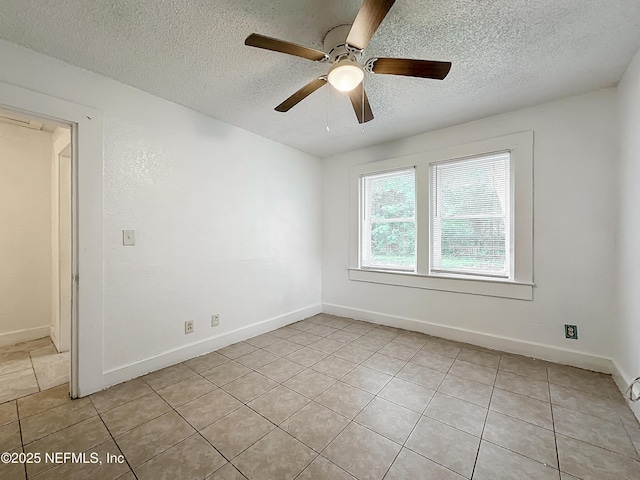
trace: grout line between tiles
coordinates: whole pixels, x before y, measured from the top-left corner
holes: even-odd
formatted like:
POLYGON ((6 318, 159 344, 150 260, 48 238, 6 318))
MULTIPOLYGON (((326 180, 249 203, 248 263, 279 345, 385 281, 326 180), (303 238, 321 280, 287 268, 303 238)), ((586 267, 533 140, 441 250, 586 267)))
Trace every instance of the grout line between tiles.
MULTIPOLYGON (((128 459, 121 450, 119 445, 109 428, 108 428, 101 415, 98 411, 98 415, 109 435, 120 452, 125 460, 130 471, 136 480, 138 479, 138 478, 131 465, 128 459)), ((95 409, 95 406, 91 398, 90 399, 91 402, 95 409)), ((97 407, 96 410, 97 412, 97 407)))
MULTIPOLYGON (((554 434, 554 439, 556 447, 556 455, 558 456, 557 439, 557 434, 560 434, 572 439, 612 453, 631 458, 630 456, 593 443, 584 439, 561 433, 556 431, 555 421, 554 408, 560 408, 569 410, 579 414, 588 416, 603 422, 615 423, 614 421, 581 411, 568 406, 557 404, 551 401, 548 402, 537 399, 533 397, 515 392, 507 391, 510 393, 541 402, 545 403, 549 403, 551 414, 552 428, 550 429, 533 423, 518 417, 500 412, 496 412, 501 414, 532 425, 552 431, 554 434)), ((551 394, 550 389, 552 384, 548 382, 549 394, 551 399, 551 394)), ((629 437, 630 444, 635 447, 630 439, 629 437)), ((563 387, 567 389, 571 387, 563 387)), ((558 465, 560 464, 558 457, 558 465)), ((579 390, 571 389, 580 392, 579 390)), ((628 435, 625 428, 625 433, 628 435)))
POLYGON ((409 450, 409 451, 434 463, 449 471, 453 472, 453 473, 462 477, 462 478, 466 478, 461 474, 442 464, 437 461, 432 459, 417 451, 412 449, 412 448, 407 446, 403 446, 403 448, 409 450))
POLYGON ((312 463, 320 457, 348 475, 353 478, 355 478, 348 472, 344 469, 327 458, 323 456, 319 453, 310 464, 297 475, 294 479, 295 480, 299 479, 300 477, 311 464, 312 463))
MULTIPOLYGON (((242 407, 238 407, 217 420, 199 430, 185 419, 177 410, 178 409, 174 409, 178 415, 180 415, 183 420, 193 427, 200 436, 215 449, 217 450, 223 458, 225 458, 230 464, 232 459, 227 459, 227 457, 221 452, 207 439, 200 432, 211 425, 212 425, 225 418, 235 412, 242 407)), ((273 422, 249 406, 248 403, 249 403, 265 395, 270 392, 274 389, 278 387, 277 386, 270 389, 268 391, 264 392, 254 399, 253 399, 246 403, 239 399, 237 399, 238 401, 242 403, 242 405, 250 409, 250 410, 263 418, 268 421, 276 427, 274 428, 278 428, 280 427, 273 422)), ((234 457, 232 458, 235 458, 259 441, 267 435, 273 431, 273 429, 272 429, 264 435, 248 446, 239 453, 234 457)), ((206 379, 206 377, 202 376, 200 373, 196 372, 196 373, 212 383, 213 384, 220 389, 222 389, 226 393, 232 396, 234 396, 210 380, 206 379)), ((277 382, 278 386, 282 386, 286 388, 289 388, 282 383, 277 382)), ((250 367, 246 368, 250 368, 253 372, 260 373, 250 367)), ((291 416, 298 412, 297 411, 290 415, 291 416)), ((280 356, 280 358, 286 358, 281 356, 280 356)), ((302 408, 304 407, 303 405, 298 411, 302 408)), ((249 374, 250 372, 245 375, 245 376, 249 374)), ((243 377, 239 377, 239 378, 243 378, 244 376, 243 377)), ((296 393, 298 392, 293 391, 296 393)), ((230 383, 232 382, 227 382, 230 383)))
MULTIPOLYGON (((17 403, 16 404, 16 414, 18 417, 18 423, 20 435, 20 443, 21 451, 24 452, 24 442, 23 437, 22 426, 21 422, 22 420, 20 417, 17 402, 17 400, 12 400, 17 403)), ((23 465, 24 473, 24 478, 27 479, 27 465, 26 461, 23 465)))
MULTIPOLYGON (((490 444, 524 458, 537 463, 540 465, 550 468, 556 471, 560 474, 560 469, 554 467, 539 460, 530 457, 526 455, 499 444, 493 441, 482 439, 482 441, 490 444)), ((566 473, 568 472, 563 472, 566 473)))
MULTIPOLYGON (((117 405, 113 407, 107 409, 103 411, 102 412, 97 409, 94 403, 94 406, 100 415, 105 414, 115 409, 131 403, 152 393, 157 393, 156 391, 143 381, 151 390, 151 392, 148 392, 141 395, 137 397, 131 399, 123 403, 117 405)), ((87 397, 89 398, 93 401, 92 394, 87 397)), ((136 379, 131 380, 132 381, 136 379)), ((101 392, 96 392, 99 393, 101 392)))
MULTIPOLYGON (((129 462, 129 461, 120 448, 119 444, 118 443, 113 435, 107 426, 99 412, 98 411, 98 415, 100 419, 112 440, 113 440, 114 444, 125 460, 130 471, 136 480, 138 479, 137 475, 134 471, 133 468, 129 462)), ((92 404, 93 404, 92 400, 90 399, 92 404)), ((124 474, 119 477, 118 478, 122 477, 124 474)), ((93 405, 94 407, 95 409, 95 405, 93 405)))
MULTIPOLYGON (((499 390, 503 392, 521 397, 541 403, 547 404, 550 406, 553 404, 550 402, 544 401, 533 397, 516 392, 511 391, 498 387, 494 386, 494 390, 499 390)), ((515 417, 511 415, 494 410, 490 408, 492 410, 507 416, 518 419, 527 423, 535 425, 535 424, 526 420, 515 417)), ((546 428, 548 430, 552 430, 552 429, 539 425, 536 425, 542 428, 546 428)))
POLYGON ((384 474, 382 478, 386 477, 386 476, 389 472, 393 466, 404 447, 402 445, 401 447, 390 464, 389 465, 384 474))
MULTIPOLYGON (((184 421, 195 430, 195 433, 186 438, 189 438, 196 434, 202 438, 224 458, 229 463, 232 461, 226 457, 222 452, 205 437, 200 433, 202 432, 193 425, 185 418, 183 417, 181 413, 174 409, 174 410, 180 417, 184 421)), ((201 430, 203 430, 211 425, 224 418, 236 411, 242 407, 238 407, 225 415, 219 419, 204 427, 201 430)))
MULTIPOLYGON (((497 380, 497 369, 496 371, 496 376, 494 377, 494 381, 492 387, 491 396, 489 400, 489 404, 486 411, 482 431, 480 435, 480 440, 476 454, 473 467, 472 469, 471 478, 473 478, 477 464, 479 456, 479 452, 482 444, 484 433, 488 416, 489 410, 495 389, 495 384, 497 380)), ((502 356, 500 356, 500 361, 499 359, 497 368, 499 368, 499 366, 502 356)))
MULTIPOLYGON (((395 340, 402 334, 403 330, 386 330, 386 327, 382 326, 375 326, 371 329, 364 333, 359 332, 357 333, 346 330, 349 326, 359 324, 354 322, 350 322, 338 328, 333 326, 328 322, 323 322, 323 318, 319 318, 320 322, 316 322, 306 319, 304 320, 309 321, 315 325, 326 327, 333 329, 334 330, 330 333, 318 336, 322 337, 318 341, 324 339, 328 339, 343 344, 340 349, 350 346, 357 347, 357 345, 351 345, 355 342, 364 337, 369 336, 376 339, 381 341, 383 340, 386 342, 374 351, 370 350, 371 346, 364 349, 371 355, 361 361, 346 360, 355 364, 357 369, 358 366, 363 366, 363 363, 372 356, 378 353, 382 353, 380 351, 395 340), (345 343, 341 341, 331 338, 327 338, 343 330, 347 332, 355 334, 359 336, 345 343), (374 332, 378 327, 382 327, 381 332, 385 332, 385 335, 380 334, 379 336, 375 335, 368 335, 374 332), (393 332, 394 336, 391 336, 393 332)), ((304 470, 320 456, 342 470, 345 470, 333 462, 322 455, 322 452, 324 452, 328 446, 332 444, 338 436, 342 434, 342 432, 352 424, 361 425, 355 421, 356 416, 369 406, 376 398, 384 398, 379 396, 380 392, 392 381, 396 378, 410 383, 416 385, 427 388, 410 380, 404 379, 397 376, 398 372, 395 374, 390 374, 372 367, 367 367, 367 368, 384 373, 390 376, 390 378, 381 389, 379 389, 377 393, 373 395, 371 399, 364 405, 354 417, 352 420, 350 417, 348 422, 342 430, 335 436, 333 438, 329 444, 322 449, 320 453, 317 453, 312 447, 311 450, 316 454, 313 458, 301 471, 296 477, 300 476, 304 470)), ((274 388, 281 385, 282 386, 291 389, 284 383, 287 381, 304 372, 308 370, 317 371, 312 368, 318 362, 314 362, 311 366, 304 365, 293 360, 287 356, 298 351, 305 348, 308 348, 312 350, 317 351, 325 355, 325 359, 329 357, 332 356, 336 358, 342 358, 335 355, 336 351, 334 351, 328 354, 308 345, 304 345, 296 342, 292 342, 287 338, 280 338, 274 336, 274 338, 277 338, 276 342, 283 341, 294 343, 298 348, 294 352, 290 352, 285 355, 279 353, 275 354, 278 358, 258 368, 261 368, 283 358, 287 359, 306 368, 304 370, 282 382, 276 381, 276 385, 274 388)), ((464 350, 464 345, 460 344, 461 346, 457 354, 453 357, 450 355, 444 355, 450 358, 453 358, 453 362, 446 371, 437 369, 441 372, 444 372, 444 375, 440 381, 435 389, 428 389, 436 392, 429 400, 426 404, 422 411, 418 420, 411 430, 411 431, 403 443, 400 450, 388 467, 387 472, 389 471, 395 462, 403 448, 407 448, 410 450, 405 444, 411 436, 415 430, 422 417, 424 416, 425 412, 433 400, 434 397, 441 387, 444 381, 451 372, 450 372, 456 360, 458 360, 461 354, 464 350)), ((480 435, 480 441, 478 449, 474 463, 472 473, 472 477, 475 472, 476 465, 478 460, 479 449, 482 442, 482 437, 484 433, 488 416, 488 412, 490 409, 495 390, 497 387, 495 386, 497 381, 497 373, 500 371, 505 371, 513 374, 522 376, 524 378, 532 378, 525 375, 515 372, 509 372, 506 370, 501 370, 500 366, 502 362, 502 353, 500 353, 500 357, 496 368, 490 366, 488 367, 475 362, 468 362, 475 365, 496 370, 496 375, 494 377, 489 404, 486 408, 485 417, 483 425, 482 432, 480 435)), ((149 386, 152 392, 161 397, 164 402, 168 405, 170 409, 169 411, 173 410, 175 412, 188 424, 192 426, 196 432, 203 438, 204 438, 198 429, 185 420, 176 409, 184 405, 201 397, 211 392, 208 392, 198 396, 179 406, 174 407, 167 402, 158 391, 162 389, 157 389, 148 384, 145 380, 142 381, 149 386)), ((419 347, 417 351, 413 354, 409 360, 399 359, 393 355, 389 355, 392 357, 403 362, 405 366, 413 360, 420 352, 424 351, 430 353, 436 354, 437 352, 432 351, 427 347, 438 337, 433 337, 427 336, 427 341, 419 347)), ((203 374, 212 369, 208 369, 202 372, 197 372, 189 367, 186 367, 190 370, 195 374, 211 383, 214 387, 214 392, 216 388, 217 389, 221 389, 229 394, 223 387, 231 382, 228 382, 222 385, 219 385, 205 377, 203 374)), ((322 391, 320 394, 316 395, 312 398, 303 395, 308 400, 313 401, 329 389, 336 385, 338 381, 341 382, 344 377, 350 373, 353 369, 351 371, 337 379, 332 376, 328 376, 336 381, 331 385, 322 391)), ((290 435, 285 429, 272 422, 258 412, 253 409, 247 404, 256 399, 253 399, 248 402, 239 401, 244 406, 248 407, 253 412, 264 418, 272 424, 277 428, 290 435)), ((550 401, 552 420, 552 429, 554 433, 554 438, 556 450, 556 457, 558 457, 557 441, 557 437, 555 429, 555 423, 553 415, 553 405, 550 401)), ((255 372, 262 375, 256 368, 251 367, 247 367, 249 370, 249 372, 241 376, 236 379, 232 380, 232 382, 237 380, 244 377, 250 373, 255 372)), ((248 449, 274 430, 272 429, 260 438, 244 449, 243 452, 248 449)), ((395 342, 409 348, 415 348, 415 345, 410 342, 405 343, 401 342, 395 342)), ((547 379, 547 387, 550 394, 549 372, 548 368, 545 368, 545 371, 547 379)), ((167 385, 163 385, 163 389, 173 385, 185 380, 185 377, 167 385)), ((253 345, 251 346, 256 347, 256 351, 263 351, 273 353, 265 348, 253 345)), ((347 383, 347 385, 372 395, 372 393, 365 390, 361 388, 347 383)), ((97 412, 104 425, 104 420, 102 419, 102 415, 113 409, 109 409, 104 412, 97 412)), ((238 409, 234 409, 233 411, 228 413, 224 416, 214 422, 215 423, 230 415, 238 409)), ((124 403, 113 408, 117 408, 121 406, 143 397, 141 396, 124 403)), ((270 389, 266 391, 261 393, 257 398, 259 398, 267 394, 274 389, 270 389)), ((509 392, 527 398, 536 399, 527 395, 520 394, 516 392, 509 392)), ((301 330, 291 327, 292 328, 300 333, 311 333, 306 330, 301 330)), ((383 399, 401 407, 406 408, 392 400, 383 399)), ((287 417, 287 419, 299 412, 304 406, 287 417)), ((229 360, 242 364, 237 360, 244 355, 243 355, 234 359, 229 360)), ((107 427, 109 434, 115 443, 115 439, 110 431, 107 427)), ((339 415, 343 415, 326 406, 325 407, 339 415)), ((169 449, 166 449, 151 458, 154 458, 169 449)), ((127 459, 127 465, 129 466, 131 473, 133 470, 127 459)), ((385 438, 389 438, 384 435, 374 432, 377 435, 379 435, 385 438)), ((171 448, 180 443, 186 439, 184 439, 179 442, 168 448, 171 448)), ((525 455, 517 454, 525 458, 530 458, 525 455)), ((465 380, 474 381, 474 380, 463 377, 465 380)), ((296 438, 296 440, 303 444, 305 443, 296 438)), ((423 457, 425 456, 417 452, 415 453, 423 457)), ((33 362, 30 354, 30 358, 33 368, 33 362)), ((372 430, 365 426, 362 427, 372 431, 372 430)), ((530 423, 525 420, 519 419, 521 421, 525 421, 526 423, 530 423)), ((143 425, 152 420, 150 420, 140 425, 143 425)), ((22 440, 22 428, 21 430, 21 442, 22 440)), ((208 444, 212 443, 205 439, 208 444)), ((181 362, 180 364, 184 365, 185 362, 181 362)), ((454 395, 453 395, 454 398, 460 398, 454 395)), ((145 460, 145 463, 152 459, 145 460)), ((444 424, 444 422, 440 422, 435 419, 434 420, 444 424)), ((231 459, 227 461, 231 464, 231 459)), ((628 430, 625 434, 629 435, 628 430)), ((452 428, 457 428, 452 426, 448 426, 452 428)), ((253 353, 252 351, 246 355, 253 353)), ((305 405, 309 405, 309 401, 305 405)), ((388 440, 398 443, 390 439, 388 440)), ((558 467, 559 465, 559 457, 558 460, 558 467)), ((431 367, 426 366, 427 369, 431 367)), ((213 449, 216 447, 212 445, 213 449)), ((221 456, 226 459, 224 455, 221 456)), ((432 462, 434 460, 428 459, 432 462)), ((136 478, 138 477, 133 473, 136 478)), ((35 375, 35 369, 34 371, 34 377, 35 375)), ((186 378, 192 378, 191 376, 186 378)), ((39 381, 38 383, 38 389, 39 387, 39 381)), ((571 388, 570 386, 565 388, 571 388)), ((579 392, 582 390, 576 390, 579 392)), ((463 399, 459 400, 467 401, 463 399)), ((153 420, 159 417, 155 417, 153 420)), ((517 418, 516 416, 511 418, 517 418)), ((590 442, 584 442, 588 444, 590 442)), ((25 475, 26 473, 26 467, 25 469, 25 475)), ((546 402, 539 400, 544 403, 546 402)), ((444 466, 443 466, 445 468, 449 468, 444 466)), ((506 449, 510 451, 512 450, 506 449)), ((36 380, 37 382, 37 375, 36 380)))
MULTIPOLYGON (((384 435, 381 434, 374 431, 363 425, 360 425, 357 421, 356 423, 355 418, 371 404, 376 398, 380 398, 384 400, 386 400, 382 398, 377 395, 394 379, 400 377, 396 377, 396 375, 391 375, 391 377, 389 381, 379 390, 377 394, 374 394, 373 398, 355 415, 353 419, 349 419, 350 421, 345 426, 323 449, 320 453, 321 454, 325 451, 346 428, 353 423, 367 429, 375 434, 379 435, 395 443, 398 443, 393 440, 390 439, 384 435)), ((432 396, 427 403, 427 404, 422 411, 422 413, 418 419, 418 420, 405 440, 400 446, 401 446, 400 450, 398 452, 394 458, 394 459, 389 465, 385 474, 386 475, 393 465, 398 456, 404 447, 404 446, 406 442, 413 432, 419 422, 422 415, 434 397, 432 396)), ((373 355, 380 352, 380 350, 385 346, 378 348, 378 350, 368 357, 369 358, 373 355)), ((416 356, 418 352, 422 350, 422 346, 421 349, 412 356, 411 359, 416 356)), ((407 407, 403 407, 395 402, 390 401, 393 403, 403 408, 407 407)), ((405 366, 410 361, 410 360, 405 362, 405 366)), ((333 411, 335 411, 327 407, 324 408, 328 408, 333 411)), ((362 361, 361 363, 358 365, 362 365, 362 361)), ((442 380, 438 386, 442 383, 442 380)), ((415 385, 414 381, 409 383, 414 383, 415 385)), ((352 387, 353 385, 348 384, 352 387)), ((353 388, 359 388, 357 387, 353 386, 355 387, 353 388)), ((325 457, 323 456, 323 458, 327 458, 325 457)), ((386 345, 389 343, 385 344, 386 345)), ((392 357, 395 358, 397 357, 392 357)), ((427 387, 422 387, 425 388, 427 387)), ((371 392, 366 392, 369 393, 371 392)))
MULTIPOLYGON (((115 435, 119 437, 131 431, 136 428, 140 427, 170 412, 169 411, 165 411, 152 418, 149 419, 139 424, 125 430, 115 435)), ((144 395, 122 405, 116 408, 120 407, 141 399, 147 396, 152 394, 150 393, 145 395, 144 395)), ((175 410, 172 406, 168 404, 168 402, 158 394, 154 390, 154 392, 164 403, 168 405, 169 408, 175 410)), ((111 431, 104 421, 100 412, 98 414, 105 425, 109 431, 109 433, 113 435, 111 431)), ((107 413, 113 409, 110 410, 103 413, 107 413)))
POLYGON ((35 367, 33 364, 33 358, 31 354, 31 351, 28 352, 31 365, 31 369, 37 384, 38 388, 38 392, 42 391, 41 386, 40 388, 40 383, 38 379, 38 375, 36 373, 35 367))
MULTIPOLYGON (((632 459, 637 462, 640 460, 636 457, 633 457, 625 453, 620 452, 604 446, 593 443, 583 438, 578 438, 578 436, 573 434, 558 432, 555 429, 555 422, 554 424, 554 434, 558 434, 571 439, 575 441, 580 442, 605 451, 610 453, 632 459)), ((635 452, 635 447, 633 443, 628 436, 628 433, 623 425, 622 427, 629 441, 631 446, 635 452)), ((597 417, 592 417, 604 422, 608 421, 597 417)), ((552 412, 552 419, 553 417, 553 409, 554 405, 551 406, 552 412)), ((588 415, 581 412, 576 412, 584 415, 588 415)), ((565 408, 561 406, 557 406, 555 407, 565 408)), ((557 450, 557 441, 556 443, 556 452, 557 450)))

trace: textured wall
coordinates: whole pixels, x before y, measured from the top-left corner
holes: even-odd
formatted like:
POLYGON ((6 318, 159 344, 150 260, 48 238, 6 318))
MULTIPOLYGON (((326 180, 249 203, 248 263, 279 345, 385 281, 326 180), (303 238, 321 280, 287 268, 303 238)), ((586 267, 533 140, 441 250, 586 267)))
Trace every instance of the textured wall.
POLYGON ((315 158, 158 99, 135 92, 136 108, 105 111, 105 351, 106 369, 172 349, 184 344, 245 326, 318 303, 320 299, 320 164, 315 158), (122 247, 122 229, 136 229, 136 247, 122 247), (195 335, 185 337, 184 320, 195 320, 195 335), (210 314, 221 314, 221 325, 216 331, 210 327, 210 314))
POLYGON ((4 123, 0 123, 0 336, 7 333, 49 326, 51 317, 50 311, 51 293, 51 237, 50 228, 52 138, 50 133, 4 123))
POLYGON ((106 78, 63 63, 0 40, 0 63, 15 67, 0 71, 0 80, 102 110, 104 115, 104 368, 105 372, 166 353, 207 338, 320 303, 320 161, 316 158, 106 78), (136 229, 135 247, 122 247, 122 229, 136 229), (195 334, 184 336, 184 320, 195 320, 195 334), (220 326, 214 331, 210 326, 210 314, 221 313, 220 326))
MULTIPOLYGON (((618 313, 619 325, 616 331, 617 342, 614 357, 627 382, 640 375, 640 299, 638 295, 640 288, 640 280, 638 276, 640 269, 640 137, 640 50, 628 68, 618 88, 620 119, 620 156, 618 230, 618 313)), ((640 409, 636 412, 640 415, 640 409)))
POLYGON ((574 350, 607 358, 611 355, 610 337, 613 314, 615 251, 615 169, 617 141, 614 90, 603 90, 505 114, 325 159, 323 165, 323 303, 423 321, 521 341, 574 350), (534 167, 534 301, 523 301, 348 281, 348 226, 353 220, 348 217, 349 166, 358 164, 453 146, 528 130, 535 131, 534 167), (564 323, 578 324, 580 340, 575 341, 564 340, 564 323))

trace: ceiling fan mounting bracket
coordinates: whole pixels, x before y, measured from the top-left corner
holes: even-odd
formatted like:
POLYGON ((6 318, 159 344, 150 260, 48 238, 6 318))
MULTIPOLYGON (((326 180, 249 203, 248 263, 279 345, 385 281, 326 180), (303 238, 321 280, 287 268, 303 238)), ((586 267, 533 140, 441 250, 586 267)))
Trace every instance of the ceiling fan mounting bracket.
POLYGON ((346 39, 352 25, 340 25, 331 29, 325 36, 323 43, 324 51, 327 52, 331 63, 335 63, 346 58, 354 61, 359 62, 362 56, 363 51, 355 48, 347 44, 346 39))
POLYGON ((353 47, 347 43, 345 43, 344 47, 351 55, 356 56, 361 59, 362 53, 363 55, 364 50, 353 47))
POLYGON ((373 58, 368 59, 363 66, 364 70, 369 73, 373 73, 373 68, 375 64, 375 62, 379 59, 375 57, 371 57, 373 58))
MULTIPOLYGON (((362 51, 349 51, 348 48, 344 48, 347 51, 338 53, 335 57, 332 57, 332 63, 336 63, 344 59, 348 59, 360 63, 362 55, 362 51)), ((342 47, 349 47, 346 44, 342 47)))

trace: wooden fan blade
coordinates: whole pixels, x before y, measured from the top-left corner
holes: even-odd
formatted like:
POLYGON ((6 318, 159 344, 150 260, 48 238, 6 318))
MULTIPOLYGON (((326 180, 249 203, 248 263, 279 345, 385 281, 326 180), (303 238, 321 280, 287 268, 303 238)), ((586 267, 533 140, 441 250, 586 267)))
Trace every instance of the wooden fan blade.
POLYGON ((329 59, 328 55, 321 51, 313 49, 292 43, 254 33, 246 37, 245 45, 283 53, 304 58, 315 61, 321 61, 329 59))
POLYGON ((327 79, 325 77, 321 77, 304 86, 275 108, 276 111, 281 112, 286 112, 308 96, 323 86, 327 83, 327 79))
POLYGON ((362 82, 355 88, 348 92, 355 113, 360 124, 371 121, 374 117, 365 91, 364 91, 362 82), (363 106, 363 99, 364 101, 364 109, 363 106))
POLYGON ((451 62, 392 58, 379 58, 373 60, 372 71, 377 74, 386 74, 410 76, 443 80, 447 76, 451 68, 451 62))
POLYGON ((364 0, 351 28, 347 40, 347 44, 357 49, 364 50, 379 26, 395 2, 395 0, 364 0))

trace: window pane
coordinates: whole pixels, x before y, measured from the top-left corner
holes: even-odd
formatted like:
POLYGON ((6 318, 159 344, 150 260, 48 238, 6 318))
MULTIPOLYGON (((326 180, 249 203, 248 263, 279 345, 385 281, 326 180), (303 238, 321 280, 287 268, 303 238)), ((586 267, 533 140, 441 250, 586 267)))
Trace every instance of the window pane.
POLYGON ((415 265, 415 222, 390 222, 388 223, 374 223, 371 227, 371 253, 370 266, 396 266, 411 267, 415 265))
POLYGON ((363 177, 363 197, 362 201, 363 213, 361 223, 361 266, 366 267, 374 267, 407 270, 414 270, 416 262, 415 193, 415 173, 413 168, 407 170, 371 175, 363 177))
POLYGON ((505 223, 503 218, 489 218, 459 219, 449 218, 441 220, 441 261, 440 265, 442 270, 474 270, 500 273, 505 270, 505 223))
POLYGON ((405 171, 398 173, 385 174, 367 177, 371 199, 371 210, 370 214, 372 220, 404 218, 413 218, 415 209, 415 187, 414 170, 409 172, 405 171))
POLYGON ((510 266, 510 208, 509 153, 491 155, 440 164, 432 166, 432 270, 488 275, 509 276, 510 266))

